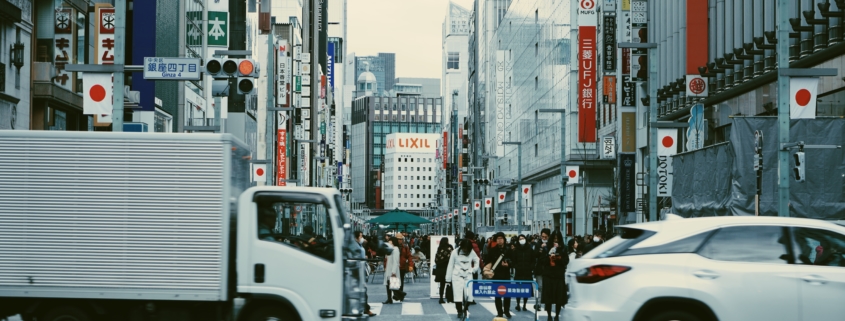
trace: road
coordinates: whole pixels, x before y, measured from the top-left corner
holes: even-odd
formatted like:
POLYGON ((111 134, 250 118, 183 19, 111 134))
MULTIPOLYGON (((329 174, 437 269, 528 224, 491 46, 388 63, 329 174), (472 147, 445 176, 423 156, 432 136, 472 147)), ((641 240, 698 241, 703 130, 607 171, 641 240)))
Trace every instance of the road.
MULTIPOLYGON (((438 298, 429 298, 430 284, 427 278, 420 279, 415 283, 406 280, 405 290, 408 294, 403 303, 396 302, 387 305, 381 304, 387 299, 385 287, 382 283, 382 276, 378 274, 373 283, 368 283, 368 293, 371 310, 379 315, 372 318, 373 321, 386 320, 418 321, 427 320, 457 320, 457 312, 454 303, 438 304, 438 298)), ((476 298, 477 304, 470 306, 469 311, 470 320, 492 320, 496 315, 496 310, 494 300, 490 298, 476 298)), ((530 300, 528 306, 530 311, 516 311, 515 299, 512 299, 511 312, 512 318, 509 320, 522 321, 534 320, 534 312, 532 307, 534 300, 530 300)), ((538 316, 540 320, 546 320, 546 312, 539 312, 538 316)))

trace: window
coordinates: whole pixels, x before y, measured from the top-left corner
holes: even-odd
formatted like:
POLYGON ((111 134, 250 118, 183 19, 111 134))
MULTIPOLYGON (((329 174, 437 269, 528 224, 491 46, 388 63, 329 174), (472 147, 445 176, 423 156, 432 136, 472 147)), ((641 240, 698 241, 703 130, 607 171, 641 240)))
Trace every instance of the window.
POLYGON ((791 263, 792 259, 787 255, 786 239, 783 234, 784 228, 777 226, 734 226, 720 229, 712 236, 698 253, 703 256, 714 260, 727 261, 783 264, 791 263))
POLYGON ((538 42, 536 43, 535 44, 535 57, 539 56, 538 55, 539 50, 539 46, 538 42))
MULTIPOLYGON (((257 235, 261 240, 291 247, 328 261, 334 262, 335 256, 332 228, 334 225, 329 210, 329 201, 321 196, 302 195, 292 196, 284 196, 265 193, 259 193, 256 197, 256 205, 258 213, 257 235), (306 246, 302 240, 316 238, 319 245, 306 246), (297 208, 308 215, 296 216, 297 208)), ((347 215, 342 213, 341 218, 347 215)))
POLYGON ((379 103, 375 103, 375 109, 378 109, 376 110, 380 109, 379 103))
POLYGON ((375 115, 375 121, 380 121, 380 115, 375 115))
POLYGON ((459 60, 460 54, 457 52, 448 52, 447 55, 447 69, 452 69, 456 70, 460 69, 459 66, 459 60))
POLYGON ((807 265, 815 265, 845 267, 845 236, 837 233, 826 230, 807 228, 794 228, 795 249, 794 252, 798 255, 798 259, 797 263, 807 265))

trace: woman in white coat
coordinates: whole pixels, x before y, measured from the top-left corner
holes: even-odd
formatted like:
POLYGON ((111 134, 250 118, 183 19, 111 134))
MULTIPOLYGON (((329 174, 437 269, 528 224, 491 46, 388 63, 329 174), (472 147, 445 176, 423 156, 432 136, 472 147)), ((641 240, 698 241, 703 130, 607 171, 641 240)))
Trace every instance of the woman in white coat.
POLYGON ((446 278, 446 282, 451 282, 455 305, 458 312, 458 318, 462 320, 465 316, 465 312, 463 304, 464 292, 468 281, 473 279, 473 273, 476 273, 480 264, 479 259, 473 250, 472 243, 467 239, 463 239, 457 249, 454 250, 451 256, 450 261, 447 267, 446 278))
POLYGON ((386 287, 387 297, 387 301, 383 302, 383 304, 393 304, 393 295, 400 296, 399 290, 390 290, 389 280, 390 281, 391 276, 400 277, 400 269, 399 262, 401 249, 397 245, 399 240, 395 237, 391 237, 386 244, 392 251, 390 255, 386 255, 384 274, 384 284, 386 287))

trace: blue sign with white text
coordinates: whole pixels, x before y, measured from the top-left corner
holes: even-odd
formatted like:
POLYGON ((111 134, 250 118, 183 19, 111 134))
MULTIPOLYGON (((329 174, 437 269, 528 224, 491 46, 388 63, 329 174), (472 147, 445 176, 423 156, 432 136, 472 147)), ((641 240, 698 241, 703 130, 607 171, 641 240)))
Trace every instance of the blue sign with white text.
POLYGON ((335 51, 334 42, 328 42, 327 47, 328 58, 327 67, 328 81, 331 88, 334 93, 334 71, 335 51))
POLYGON ((501 297, 514 298, 529 298, 533 297, 533 283, 528 282, 524 283, 514 282, 472 282, 472 292, 473 296, 501 297))

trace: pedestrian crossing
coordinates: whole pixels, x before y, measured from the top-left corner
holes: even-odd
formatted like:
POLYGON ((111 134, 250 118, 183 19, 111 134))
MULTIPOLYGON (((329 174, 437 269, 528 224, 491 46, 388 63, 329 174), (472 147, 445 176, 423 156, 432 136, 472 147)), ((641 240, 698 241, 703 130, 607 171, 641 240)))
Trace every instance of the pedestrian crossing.
MULTIPOLYGON (((375 318, 383 320, 397 320, 402 317, 423 316, 435 316, 439 315, 444 316, 444 320, 449 319, 453 319, 458 313, 454 303, 449 303, 439 304, 435 301, 430 303, 429 299, 415 300, 407 299, 403 302, 397 302, 387 305, 380 303, 369 303, 370 307, 370 311, 377 314, 375 318)), ((492 299, 476 299, 477 304, 469 306, 469 315, 472 320, 490 320, 497 315, 495 303, 492 299)), ((534 320, 533 301, 529 306, 529 311, 515 311, 515 300, 511 305, 510 313, 513 317, 510 320, 534 320)), ((544 312, 540 312, 538 316, 544 316, 544 312)))

